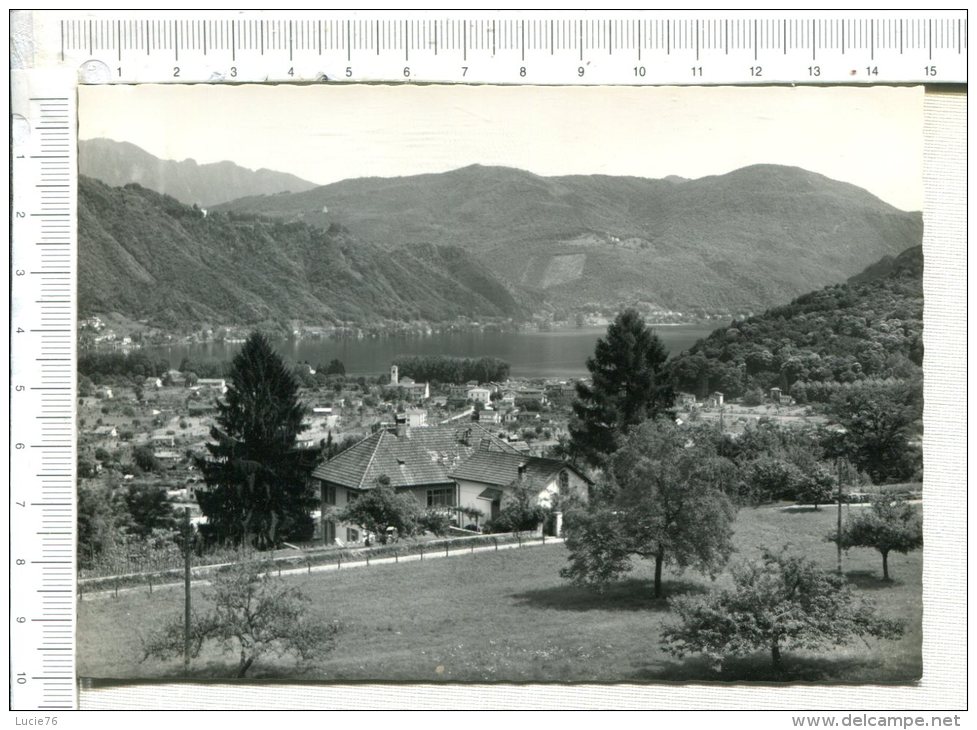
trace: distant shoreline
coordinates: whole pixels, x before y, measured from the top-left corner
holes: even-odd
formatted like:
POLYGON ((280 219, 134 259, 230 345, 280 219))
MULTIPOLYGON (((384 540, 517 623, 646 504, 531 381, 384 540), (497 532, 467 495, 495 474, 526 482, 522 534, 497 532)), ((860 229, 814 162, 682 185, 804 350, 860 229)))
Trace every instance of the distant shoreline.
MULTIPOLYGON (((606 325, 580 328, 507 332, 484 330, 438 332, 428 335, 388 336, 279 339, 274 346, 289 362, 324 365, 334 359, 343 361, 347 375, 374 375, 386 372, 393 360, 400 356, 449 355, 459 357, 496 357, 509 363, 513 377, 548 378, 580 377, 587 375, 586 362, 593 354, 595 344, 606 332, 606 325)), ((231 360, 241 343, 219 342, 166 343, 138 349, 149 356, 168 360, 175 369, 184 357, 192 361, 222 362, 231 360)), ((668 351, 675 356, 712 333, 717 323, 662 326, 659 335, 668 351)))

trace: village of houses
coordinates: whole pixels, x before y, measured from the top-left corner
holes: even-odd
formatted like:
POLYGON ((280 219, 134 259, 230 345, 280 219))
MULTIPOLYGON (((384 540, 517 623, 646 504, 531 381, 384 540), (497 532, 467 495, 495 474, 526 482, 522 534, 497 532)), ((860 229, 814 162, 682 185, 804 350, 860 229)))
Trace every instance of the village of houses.
MULTIPOLYGON (((421 506, 449 512, 455 534, 479 533, 497 515, 506 489, 527 478, 540 487, 540 503, 547 506, 555 492, 585 495, 589 482, 585 474, 557 455, 567 436, 576 380, 524 379, 433 386, 401 375, 393 364, 387 375, 376 378, 348 378, 329 390, 305 387, 299 391, 306 408, 305 428, 297 444, 300 448, 321 450, 322 457, 309 477, 322 505, 315 515, 315 546, 360 546, 374 539, 357 525, 337 524, 329 516, 386 476, 395 489, 412 493, 421 506)), ((190 378, 173 369, 160 377, 147 378, 140 387, 103 385, 79 397, 79 473, 82 478, 104 482, 110 488, 163 488, 174 509, 189 508, 196 524, 204 520, 196 503, 196 491, 207 488, 193 460, 206 455, 218 400, 227 392, 227 382, 219 378, 190 378), (156 461, 154 470, 136 466, 135 451, 149 447, 156 461)), ((773 389, 764 405, 750 407, 725 401, 721 392, 702 400, 684 393, 677 400, 677 419, 717 420, 725 431, 735 434, 748 423, 764 418, 789 423, 819 419, 773 389)), ((552 535, 561 533, 559 512, 544 528, 552 535)))

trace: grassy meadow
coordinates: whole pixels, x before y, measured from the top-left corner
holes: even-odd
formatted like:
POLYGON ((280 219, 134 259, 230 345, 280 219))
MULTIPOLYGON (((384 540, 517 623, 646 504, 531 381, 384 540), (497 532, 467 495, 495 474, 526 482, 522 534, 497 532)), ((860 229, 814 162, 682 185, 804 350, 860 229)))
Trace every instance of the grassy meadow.
MULTIPOLYGON (((767 651, 725 662, 719 671, 702 657, 673 658, 660 649, 661 628, 673 619, 667 596, 707 591, 712 581, 695 573, 666 574, 666 599, 652 599, 651 566, 641 562, 631 576, 602 594, 570 585, 558 575, 568 556, 564 545, 456 556, 446 559, 289 577, 312 599, 311 609, 342 626, 334 650, 308 666, 298 667, 292 659, 261 658, 250 673, 253 679, 432 681, 560 681, 589 682, 661 680, 907 682, 922 676, 922 552, 890 555, 891 584, 881 581, 881 558, 875 550, 854 549, 845 556, 844 571, 857 590, 876 601, 885 615, 905 622, 905 635, 897 641, 862 641, 828 651, 785 653, 783 673, 773 673, 767 651)), ((171 589, 84 598, 78 605, 78 676, 100 678, 180 678, 182 661, 142 660, 140 638, 159 626, 164 617, 182 614, 183 590, 171 589)), ((825 569, 835 569, 836 548, 823 538, 835 525, 835 508, 818 510, 768 506, 741 510, 736 521, 736 560, 756 556, 761 546, 778 547, 788 542, 798 551, 819 560, 825 569)), ((210 647, 193 665, 193 678, 224 679, 234 677, 237 657, 210 647)), ((206 588, 194 590, 195 604, 201 607, 206 588)))

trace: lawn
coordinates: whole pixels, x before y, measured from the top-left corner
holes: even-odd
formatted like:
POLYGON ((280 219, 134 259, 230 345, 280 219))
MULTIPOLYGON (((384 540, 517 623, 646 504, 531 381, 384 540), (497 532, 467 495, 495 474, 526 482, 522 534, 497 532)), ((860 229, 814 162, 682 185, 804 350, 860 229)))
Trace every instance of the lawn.
MULTIPOLYGON (((863 549, 849 551, 844 564, 846 574, 858 591, 876 600, 885 615, 904 621, 907 632, 900 640, 859 642, 838 650, 786 654, 784 674, 773 675, 767 652, 726 662, 720 672, 700 657, 677 660, 660 650, 661 626, 673 619, 666 600, 652 599, 650 566, 641 563, 629 579, 600 594, 567 584, 558 574, 566 559, 566 548, 557 545, 453 557, 445 560, 386 565, 294 577, 323 618, 341 623, 336 649, 304 669, 287 660, 262 659, 251 672, 255 679, 463 681, 568 681, 585 682, 663 680, 830 680, 848 682, 907 682, 921 677, 922 552, 889 556, 893 583, 882 583, 879 553, 863 549)), ((116 678, 180 677, 181 662, 141 661, 140 636, 156 628, 164 616, 182 615, 182 590, 170 589, 149 594, 140 591, 113 597, 86 598, 78 608, 78 675, 83 677, 116 678)), ((756 556, 760 546, 776 547, 788 543, 833 570, 836 548, 822 538, 834 526, 835 510, 788 510, 768 506, 741 510, 736 522, 736 559, 756 556)), ((213 650, 194 662, 195 678, 233 678, 236 658, 213 650)), ((670 595, 708 590, 712 582, 699 574, 666 575, 665 591, 670 595)), ((206 588, 193 592, 199 606, 206 588)))

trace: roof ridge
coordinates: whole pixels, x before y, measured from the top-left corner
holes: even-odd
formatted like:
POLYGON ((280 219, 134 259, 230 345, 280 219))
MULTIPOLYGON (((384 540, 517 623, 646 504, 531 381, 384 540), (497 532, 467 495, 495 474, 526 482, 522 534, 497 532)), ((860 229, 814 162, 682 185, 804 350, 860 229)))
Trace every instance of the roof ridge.
POLYGON ((358 446, 363 444, 377 434, 368 434, 352 445, 348 448, 337 454, 331 458, 318 464, 313 470, 312 474, 315 476, 315 472, 325 468, 331 464, 348 461, 353 455, 358 446))
POLYGON ((481 424, 473 421, 471 425, 477 427, 483 434, 499 444, 500 445, 509 450, 509 451, 502 453, 519 453, 517 450, 504 440, 492 432, 487 428, 481 424))
POLYGON ((363 481, 370 469, 374 460, 375 460, 378 449, 383 437, 384 431, 380 429, 377 433, 378 438, 376 439, 376 443, 368 461, 359 480, 357 488, 362 490, 363 486, 363 481))

